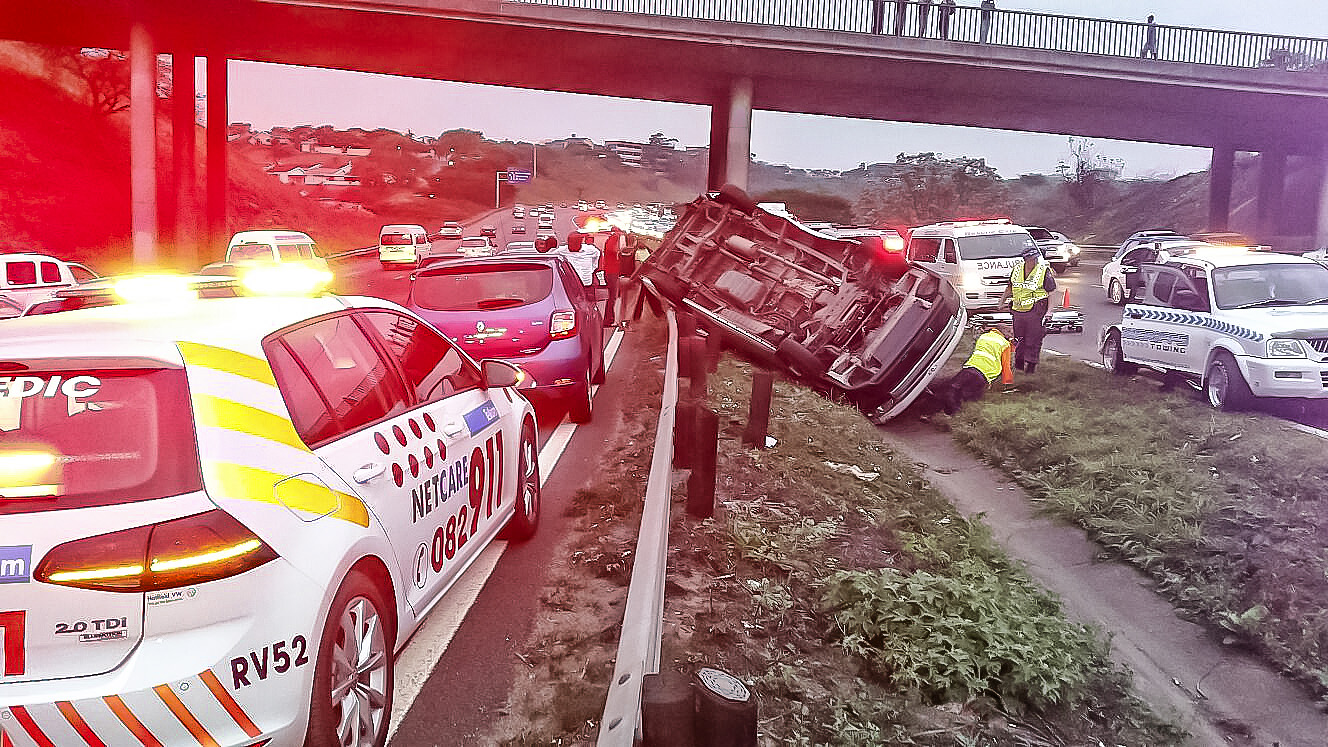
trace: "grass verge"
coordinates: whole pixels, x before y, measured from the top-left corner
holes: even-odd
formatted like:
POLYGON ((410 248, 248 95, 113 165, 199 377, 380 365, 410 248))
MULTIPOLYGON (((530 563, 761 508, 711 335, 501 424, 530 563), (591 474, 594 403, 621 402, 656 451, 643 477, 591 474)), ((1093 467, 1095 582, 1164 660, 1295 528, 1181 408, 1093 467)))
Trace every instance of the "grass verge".
POLYGON ((1328 496, 1322 488, 1328 479, 1323 440, 1291 428, 1286 422, 1263 414, 1230 414, 1213 411, 1186 387, 1164 392, 1148 377, 1116 377, 1073 360, 1045 357, 1036 376, 1019 377, 1014 387, 995 386, 982 401, 968 405, 947 423, 959 443, 1013 477, 1048 511, 1081 525, 1100 543, 1145 571, 1186 616, 1217 628, 1228 644, 1248 646, 1305 684, 1323 700, 1328 693, 1328 496))

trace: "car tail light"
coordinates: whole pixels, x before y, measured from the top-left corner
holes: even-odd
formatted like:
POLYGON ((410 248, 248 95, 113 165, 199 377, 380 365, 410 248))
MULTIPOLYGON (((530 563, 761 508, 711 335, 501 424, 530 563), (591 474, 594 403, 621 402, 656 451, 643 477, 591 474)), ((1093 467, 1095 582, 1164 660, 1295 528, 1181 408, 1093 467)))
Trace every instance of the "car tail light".
POLYGON ((566 310, 564 311, 556 311, 551 315, 550 324, 550 339, 561 339, 571 337, 577 333, 576 314, 574 310, 566 310))
POLYGON ((35 571, 34 577, 41 582, 94 590, 134 593, 198 584, 233 576, 264 564, 278 557, 272 549, 237 520, 219 509, 148 526, 142 526, 64 543, 48 552, 35 571))

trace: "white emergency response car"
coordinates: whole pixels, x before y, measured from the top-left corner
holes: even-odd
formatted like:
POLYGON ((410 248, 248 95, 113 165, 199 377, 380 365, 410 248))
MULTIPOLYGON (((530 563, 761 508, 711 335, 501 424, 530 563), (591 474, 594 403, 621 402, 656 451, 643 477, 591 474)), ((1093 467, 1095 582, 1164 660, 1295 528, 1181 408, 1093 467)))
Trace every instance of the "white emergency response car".
POLYGON ((0 255, 0 318, 20 315, 29 305, 51 299, 58 290, 96 279, 99 275, 83 265, 69 262, 43 254, 20 252, 0 255))
POLYGON ((76 745, 383 745, 393 697, 392 655, 484 547, 500 536, 526 539, 537 526, 540 494, 533 409, 515 389, 520 373, 506 362, 473 360, 418 317, 383 299, 325 296, 310 298, 221 298, 121 304, 7 320, 0 360, 0 738, 5 746, 76 745))
POLYGON ((1009 284, 1012 267, 1022 261, 1023 248, 1037 245, 1033 237, 1023 227, 1011 224, 1006 218, 938 223, 914 228, 910 233, 906 254, 908 260, 948 278, 960 293, 966 310, 971 313, 1000 311, 999 302, 1009 284))
POLYGON ((1116 374, 1131 373, 1140 365, 1184 377, 1201 385, 1211 406, 1232 411, 1262 397, 1328 398, 1328 267, 1297 256, 1228 247, 1209 247, 1140 267, 1144 283, 1125 308, 1121 322, 1104 327, 1100 340, 1104 364, 1116 374))

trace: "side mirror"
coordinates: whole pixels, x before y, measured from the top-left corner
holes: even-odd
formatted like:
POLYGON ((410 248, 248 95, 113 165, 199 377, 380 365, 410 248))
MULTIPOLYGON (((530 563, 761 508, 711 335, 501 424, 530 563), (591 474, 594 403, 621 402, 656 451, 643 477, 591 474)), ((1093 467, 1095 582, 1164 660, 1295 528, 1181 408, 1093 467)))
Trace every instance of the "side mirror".
POLYGON ((514 387, 525 377, 524 373, 516 366, 505 361, 493 359, 486 359, 480 362, 483 388, 491 388, 514 387))

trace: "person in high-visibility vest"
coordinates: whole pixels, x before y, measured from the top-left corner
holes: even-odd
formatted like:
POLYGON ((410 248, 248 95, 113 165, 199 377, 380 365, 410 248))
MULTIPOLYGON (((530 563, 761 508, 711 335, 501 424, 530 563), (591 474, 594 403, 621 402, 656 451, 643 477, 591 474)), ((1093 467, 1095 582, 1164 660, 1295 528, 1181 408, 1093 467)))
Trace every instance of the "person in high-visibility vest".
POLYGON ((989 385, 999 377, 1006 378, 1010 375, 1010 351, 1014 344, 1013 332, 1009 324, 997 324, 991 326, 976 339, 974 350, 960 371, 938 386, 932 388, 934 395, 939 399, 946 414, 954 415, 966 401, 981 399, 989 385))
POLYGON ((1000 306, 1010 305, 1014 335, 1020 342, 1015 351, 1014 362, 1015 370, 1033 373, 1039 360, 1042 341, 1045 335, 1044 320, 1050 304, 1049 296, 1056 288, 1055 277, 1037 245, 1030 239, 1022 254, 1023 261, 1012 267, 1009 286, 1000 300, 1000 306))

